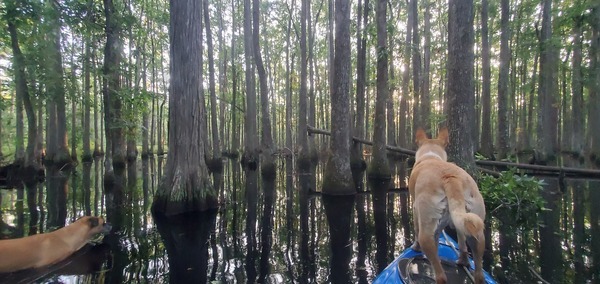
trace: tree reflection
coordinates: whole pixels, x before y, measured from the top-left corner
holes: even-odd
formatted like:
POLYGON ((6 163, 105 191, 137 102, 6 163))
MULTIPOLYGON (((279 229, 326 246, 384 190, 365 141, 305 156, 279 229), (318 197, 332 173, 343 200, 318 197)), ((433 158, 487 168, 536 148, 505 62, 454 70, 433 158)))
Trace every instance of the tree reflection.
POLYGON ((322 201, 324 206, 327 219, 329 226, 330 248, 331 253, 329 258, 330 270, 329 281, 332 283, 352 283, 349 266, 352 255, 352 248, 350 241, 351 224, 353 220, 352 212, 354 207, 355 195, 343 196, 322 195, 322 201))
POLYGON ((169 283, 207 283, 208 279, 207 275, 208 265, 208 239, 212 230, 214 230, 217 210, 208 210, 210 211, 183 214, 173 217, 168 217, 156 214, 153 216, 158 230, 167 249, 169 268, 169 283))

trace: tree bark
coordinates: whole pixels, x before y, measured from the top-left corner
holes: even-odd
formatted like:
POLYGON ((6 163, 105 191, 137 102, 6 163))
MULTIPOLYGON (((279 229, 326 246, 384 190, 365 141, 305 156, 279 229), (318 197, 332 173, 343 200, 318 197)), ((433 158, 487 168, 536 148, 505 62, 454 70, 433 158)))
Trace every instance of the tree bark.
POLYGON ((245 89, 246 95, 245 140, 243 163, 244 163, 247 169, 256 170, 259 162, 259 144, 257 128, 257 109, 254 64, 254 60, 252 22, 252 5, 251 0, 244 0, 244 38, 245 70, 245 74, 246 84, 245 89))
POLYGON ((475 121, 475 112, 473 82, 474 57, 473 50, 474 41, 473 20, 473 0, 466 1, 450 0, 449 4, 448 37, 448 53, 447 72, 448 82, 446 98, 448 117, 448 127, 450 134, 450 142, 447 149, 450 159, 468 172, 473 173, 475 165, 474 154, 473 130, 475 121))
POLYGON ((482 48, 481 52, 482 54, 482 90, 481 99, 482 111, 481 115, 482 119, 481 124, 480 152, 487 158, 492 158, 494 150, 493 147, 493 142, 491 118, 491 94, 490 89, 491 85, 490 52, 488 25, 488 8, 489 10, 488 0, 482 0, 481 13, 481 26, 482 48))
POLYGON ((8 18, 8 26, 13 54, 13 66, 15 73, 16 96, 21 99, 27 115, 28 123, 28 139, 25 154, 22 161, 24 166, 40 166, 37 165, 34 153, 37 136, 36 119, 35 114, 28 90, 28 85, 25 70, 25 60, 20 48, 17 31, 16 27, 14 23, 14 18, 8 18))
POLYGON ((387 37, 387 0, 378 0, 376 9, 377 29, 377 79, 376 77, 377 90, 373 142, 374 142, 373 153, 373 157, 369 166, 368 173, 369 178, 374 179, 391 179, 391 174, 387 156, 386 143, 386 105, 388 94, 388 60, 387 37))
MULTIPOLYGON (((556 79, 558 53, 552 41, 552 0, 543 0, 541 37, 540 38, 540 58, 538 100, 539 111, 538 124, 538 143, 536 158, 536 164, 542 164, 557 165, 558 140, 557 142, 558 106, 556 100, 558 86, 556 79)), ((545 207, 549 209, 543 212, 540 217, 540 259, 551 260, 541 262, 541 276, 545 279, 551 279, 558 283, 562 282, 563 276, 561 251, 554 249, 560 245, 559 231, 560 225, 560 212, 561 196, 557 184, 550 183, 542 192, 542 196, 546 202, 545 207)))
POLYGON ((409 7, 412 16, 410 19, 412 20, 412 43, 411 47, 412 55, 413 91, 413 97, 414 101, 413 108, 413 129, 417 129, 419 127, 423 127, 425 119, 424 114, 420 112, 421 104, 420 80, 421 74, 420 40, 419 31, 418 6, 418 0, 409 0, 409 7))
POLYGON ((121 60, 121 28, 116 13, 113 0, 104 0, 104 11, 106 19, 106 23, 105 30, 107 39, 104 51, 103 82, 104 113, 104 117, 106 141, 105 172, 112 173, 112 167, 125 167, 126 151, 121 121, 121 100, 119 96, 119 92, 121 88, 119 64, 121 60))
POLYGON ((203 8, 207 47, 208 63, 209 73, 210 111, 212 146, 212 157, 210 164, 211 171, 222 172, 221 149, 221 143, 219 137, 219 129, 217 119, 216 83, 215 80, 215 66, 213 51, 213 39, 212 35, 209 11, 209 0, 203 0, 203 8))
POLYGON ((430 85, 430 72, 431 28, 431 24, 430 22, 431 18, 430 7, 432 4, 429 0, 425 0, 423 5, 425 6, 424 21, 424 29, 423 62, 423 71, 420 77, 420 81, 421 107, 420 111, 423 118, 422 124, 421 126, 425 129, 431 129, 431 108, 430 85))
POLYGON ((510 9, 509 0, 501 0, 501 36, 500 59, 500 67, 498 85, 498 134, 497 139, 498 159, 504 159, 508 156, 508 152, 510 148, 509 135, 509 123, 508 119, 509 109, 509 69, 511 53, 508 42, 510 37, 509 22, 510 9))
POLYGON ((407 12, 408 16, 406 24, 406 33, 403 58, 404 56, 404 70, 402 74, 402 94, 400 103, 399 142, 400 146, 404 147, 408 147, 411 145, 412 137, 409 130, 409 125, 407 122, 409 118, 408 113, 408 102, 409 92, 410 74, 410 70, 412 39, 413 19, 412 21, 413 14, 410 9, 407 12))
POLYGON ((201 2, 192 0, 170 1, 170 58, 171 84, 169 98, 169 153, 165 170, 165 174, 162 179, 153 203, 153 212, 161 213, 167 215, 175 215, 188 212, 203 211, 217 207, 217 195, 212 186, 205 161, 204 143, 202 136, 206 134, 202 126, 205 115, 198 95, 201 87, 200 82, 201 73, 198 64, 201 56, 199 47, 203 44, 200 34, 202 27, 201 2))
POLYGON ((333 79, 333 86, 334 90, 331 96, 331 129, 333 129, 330 145, 331 154, 326 165, 322 191, 324 194, 339 195, 354 194, 356 190, 352 177, 350 166, 350 149, 349 145, 350 141, 349 93, 350 57, 350 36, 349 32, 350 20, 350 5, 348 0, 335 0, 335 49, 333 70, 336 74, 333 79))
MULTIPOLYGON (((590 22, 592 27, 590 51, 590 68, 589 93, 588 114, 587 125, 589 130, 587 140, 588 166, 596 169, 600 169, 600 130, 600 98, 600 6, 594 6, 590 15, 590 22)), ((600 206, 590 206, 590 217, 591 231, 590 235, 592 236, 591 247, 593 263, 590 274, 590 279, 600 279, 600 206)), ((600 182, 590 182, 589 187, 589 204, 598 204, 600 201, 600 191, 596 190, 600 185, 600 182)))
POLYGON ((50 86, 48 86, 48 91, 53 99, 56 107, 57 151, 53 157, 53 163, 59 167, 72 162, 69 151, 67 131, 65 91, 64 75, 62 63, 61 44, 61 34, 60 13, 58 3, 52 2, 52 10, 50 20, 52 27, 51 33, 49 33, 52 43, 50 50, 50 61, 52 71, 48 73, 50 78, 50 86))
POLYGON ((308 62, 307 57, 307 46, 306 39, 307 35, 306 28, 308 19, 308 6, 311 3, 307 0, 301 0, 302 5, 301 8, 301 15, 300 50, 300 88, 298 105, 298 126, 297 137, 298 157, 297 161, 299 173, 308 173, 310 168, 310 150, 308 145, 307 128, 307 100, 308 94, 307 85, 308 73, 307 66, 308 62))
POLYGON ((261 145, 262 156, 261 167, 261 176, 270 180, 276 178, 276 168, 273 157, 273 141, 269 107, 269 93, 267 77, 261 54, 260 45, 260 0, 253 0, 253 44, 254 58, 259 78, 259 83, 261 107, 261 122, 262 126, 261 145))
POLYGON ((83 61, 83 75, 84 79, 83 86, 84 91, 83 96, 83 128, 82 137, 83 147, 82 162, 92 162, 92 156, 90 140, 90 134, 91 106, 90 102, 92 94, 91 91, 91 46, 90 48, 91 43, 90 39, 86 37, 84 42, 85 48, 83 61))
MULTIPOLYGON (((366 51, 367 23, 369 7, 369 0, 359 0, 358 6, 357 29, 357 68, 356 91, 356 111, 353 131, 355 136, 361 138, 365 138, 365 112, 366 70, 366 51)), ((351 160, 351 166, 355 180, 361 178, 365 163, 362 151, 362 144, 352 141, 351 160)))

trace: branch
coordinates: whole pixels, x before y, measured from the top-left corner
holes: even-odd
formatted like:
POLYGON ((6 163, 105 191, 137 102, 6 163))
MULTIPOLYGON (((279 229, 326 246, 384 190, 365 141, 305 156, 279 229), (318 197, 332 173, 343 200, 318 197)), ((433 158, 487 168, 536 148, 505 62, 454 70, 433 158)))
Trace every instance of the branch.
MULTIPOLYGON (((527 164, 507 162, 486 160, 476 160, 475 162, 480 170, 486 173, 497 177, 500 173, 482 167, 482 166, 489 167, 496 167, 507 168, 512 167, 525 170, 536 171, 530 174, 541 174, 539 171, 556 175, 563 177, 568 174, 569 175, 579 177, 593 178, 600 179, 600 170, 586 169, 567 167, 562 167, 538 165, 527 164)), ((410 156, 414 156, 416 152, 405 148, 394 146, 386 145, 387 150, 410 156)), ((330 131, 315 128, 311 126, 308 126, 308 135, 314 134, 331 135, 330 131)), ((367 145, 373 145, 373 142, 357 137, 352 137, 353 141, 367 145)))

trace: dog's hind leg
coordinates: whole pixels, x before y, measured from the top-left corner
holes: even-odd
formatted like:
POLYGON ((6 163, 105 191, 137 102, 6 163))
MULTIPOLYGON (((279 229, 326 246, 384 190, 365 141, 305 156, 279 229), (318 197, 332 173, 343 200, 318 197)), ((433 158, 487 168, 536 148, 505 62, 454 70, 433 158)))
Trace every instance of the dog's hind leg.
POLYGON ((485 248, 485 237, 483 231, 477 238, 473 237, 467 237, 467 241, 472 251, 475 264, 475 269, 474 278, 476 284, 481 284, 485 283, 484 278, 482 265, 483 259, 483 255, 485 248))
POLYGON ((456 264, 468 267, 470 266, 469 261, 468 255, 468 251, 465 234, 457 230, 457 237, 459 248, 459 249, 460 254, 456 264))
POLYGON ((419 217, 418 210, 414 209, 413 210, 413 216, 414 220, 413 220, 415 235, 415 239, 411 247, 413 250, 417 251, 421 251, 421 247, 419 243, 419 220, 418 215, 419 217))
POLYGON ((438 245, 437 241, 433 239, 433 235, 429 232, 423 232, 419 237, 419 242, 424 253, 430 262, 434 269, 436 280, 436 284, 444 284, 447 282, 447 278, 441 264, 441 261, 438 255, 438 245))

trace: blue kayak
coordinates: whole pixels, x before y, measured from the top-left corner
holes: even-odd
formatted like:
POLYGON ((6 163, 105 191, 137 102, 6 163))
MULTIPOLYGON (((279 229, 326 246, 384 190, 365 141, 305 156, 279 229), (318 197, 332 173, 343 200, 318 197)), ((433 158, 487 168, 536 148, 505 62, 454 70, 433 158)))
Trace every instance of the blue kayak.
MULTIPOLYGON (((431 283, 435 283, 435 278, 433 268, 422 252, 418 252, 409 247, 376 277, 373 284, 396 283, 412 284, 431 283)), ((459 254, 458 249, 458 244, 444 232, 440 236, 439 241, 438 252, 449 283, 468 284, 473 283, 472 273, 474 270, 474 262, 470 258, 470 268, 459 266, 456 263, 459 254)), ((484 270, 484 276, 486 284, 496 284, 495 280, 484 270)))

